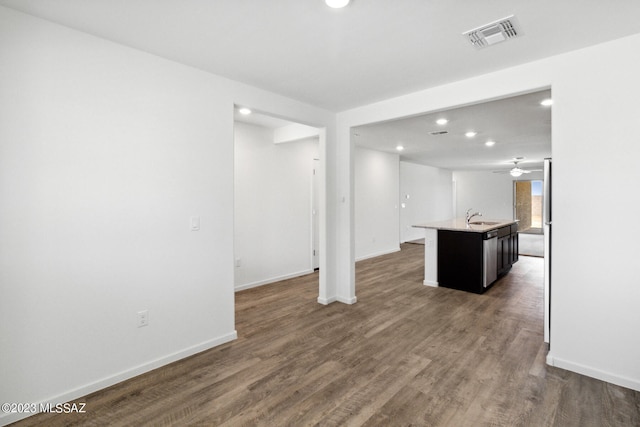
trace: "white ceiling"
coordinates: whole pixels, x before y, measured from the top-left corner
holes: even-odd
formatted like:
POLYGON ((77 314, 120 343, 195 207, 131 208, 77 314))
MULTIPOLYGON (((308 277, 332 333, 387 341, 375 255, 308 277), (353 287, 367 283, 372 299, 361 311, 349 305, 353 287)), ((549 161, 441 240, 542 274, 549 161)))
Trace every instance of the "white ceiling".
POLYGON ((254 112, 248 115, 244 115, 240 113, 237 108, 234 112, 234 121, 239 122, 246 123, 271 129, 275 129, 287 126, 293 124, 293 122, 286 120, 274 117, 266 114, 254 112))
MULTIPOLYGON (((351 137, 356 146, 400 155, 401 160, 451 170, 509 170, 514 166, 513 158, 524 157, 518 166, 526 169, 542 168, 544 158, 551 157, 551 108, 539 105, 542 100, 552 98, 550 89, 536 92, 449 110, 356 127, 352 128, 351 137), (430 132, 447 130, 447 135, 431 136, 430 132), (465 133, 472 129, 478 134, 472 138, 465 137, 465 133), (439 125, 435 122, 440 118, 448 119, 447 125, 439 125), (486 140, 492 140, 496 143, 491 148, 485 145, 486 140), (401 144, 404 150, 400 152, 395 148, 401 144)), ((243 115, 235 110, 235 121, 274 129, 290 125, 291 122, 260 113, 243 115)))
MULTIPOLYGON (((620 0, 608 2, 601 0, 493 0, 489 2, 470 0, 429 1, 425 0, 352 0, 347 9, 332 10, 319 0, 0 0, 0 4, 135 48, 271 91, 336 112, 377 101, 573 50, 640 32, 640 0, 620 0), (462 32, 513 14, 521 27, 520 37, 480 50, 474 49, 463 36, 462 32)), ((522 156, 534 167, 551 154, 550 111, 538 105, 540 93, 447 111, 449 136, 431 137, 427 133, 440 127, 433 124, 434 114, 355 128, 353 139, 357 145, 390 152, 400 143, 406 147, 401 159, 448 169, 488 169, 507 168, 510 158, 522 156), (480 133, 471 141, 460 135, 470 126, 480 133), (489 149, 482 144, 488 138, 495 138, 497 145, 489 149)), ((284 123, 257 116, 253 118, 237 118, 273 128, 284 123)))
POLYGON ((323 0, 0 0, 0 4, 123 44, 334 111, 339 111, 595 44, 640 32, 640 0, 618 0, 611 2, 600 0, 496 0, 481 2, 474 0, 429 1, 425 0, 353 0, 346 9, 336 10, 326 7, 323 0), (522 30, 521 37, 481 50, 474 49, 461 34, 465 31, 515 13, 522 30))
POLYGON ((402 160, 453 170, 507 170, 513 166, 512 159, 518 157, 526 158, 518 165, 523 168, 538 168, 542 166, 544 158, 551 157, 551 108, 540 105, 541 100, 551 98, 551 90, 537 92, 454 109, 386 122, 352 128, 352 139, 357 146, 393 153, 399 153, 402 160), (472 138, 465 137, 465 132, 474 130, 478 134, 472 138), (446 135, 431 136, 432 131, 449 131, 446 135), (447 125, 437 125, 436 120, 442 118, 448 119, 447 125), (496 144, 490 148, 485 145, 486 140, 493 140, 496 144), (399 144, 405 149, 400 152, 395 149, 399 144))

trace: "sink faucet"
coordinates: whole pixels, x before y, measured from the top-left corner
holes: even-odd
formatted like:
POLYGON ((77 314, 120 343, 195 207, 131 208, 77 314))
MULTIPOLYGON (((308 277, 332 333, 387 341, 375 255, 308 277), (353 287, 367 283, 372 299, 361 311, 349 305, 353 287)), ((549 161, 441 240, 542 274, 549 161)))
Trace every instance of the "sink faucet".
POLYGON ((479 212, 476 212, 472 214, 469 213, 472 211, 472 208, 471 208, 467 210, 466 215, 466 223, 469 224, 471 219, 476 216, 481 216, 483 215, 479 212))

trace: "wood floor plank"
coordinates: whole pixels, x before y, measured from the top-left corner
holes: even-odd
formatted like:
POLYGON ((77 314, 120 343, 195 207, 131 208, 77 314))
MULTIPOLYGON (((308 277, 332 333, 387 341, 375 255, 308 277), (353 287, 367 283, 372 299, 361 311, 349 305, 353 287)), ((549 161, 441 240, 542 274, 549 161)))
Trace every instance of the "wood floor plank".
POLYGON ((640 393, 546 365, 542 318, 543 259, 522 256, 512 270, 483 295, 422 285, 424 245, 402 244, 402 251, 356 263, 357 303, 353 305, 335 304, 324 306, 317 303, 318 272, 236 293, 236 326, 238 339, 79 399, 87 404, 87 414, 40 414, 15 424, 19 426, 95 426, 188 425, 219 426, 399 426, 640 426, 640 393))

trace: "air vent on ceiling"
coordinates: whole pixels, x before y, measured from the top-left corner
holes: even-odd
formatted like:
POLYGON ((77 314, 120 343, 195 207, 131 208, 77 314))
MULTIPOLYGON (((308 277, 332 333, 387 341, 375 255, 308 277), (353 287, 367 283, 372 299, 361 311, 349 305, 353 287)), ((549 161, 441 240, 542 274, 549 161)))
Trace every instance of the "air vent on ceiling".
POLYGON ((444 135, 449 133, 448 131, 444 130, 440 131, 435 131, 429 132, 430 135, 435 136, 444 135))
POLYGON ((518 22, 513 14, 509 16, 482 26, 465 32, 463 34, 476 48, 480 49, 521 35, 518 22))

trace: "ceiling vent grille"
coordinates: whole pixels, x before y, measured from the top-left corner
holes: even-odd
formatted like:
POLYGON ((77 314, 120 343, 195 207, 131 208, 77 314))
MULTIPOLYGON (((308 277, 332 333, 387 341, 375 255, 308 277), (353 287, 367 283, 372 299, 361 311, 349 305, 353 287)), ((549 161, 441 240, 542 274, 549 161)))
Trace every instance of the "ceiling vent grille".
POLYGON ((479 49, 514 38, 521 35, 518 23, 514 15, 509 16, 501 19, 471 30, 464 32, 463 34, 470 42, 474 46, 479 49))
POLYGON ((448 131, 444 130, 442 131, 435 131, 429 132, 430 135, 435 136, 444 135, 449 133, 448 131))

